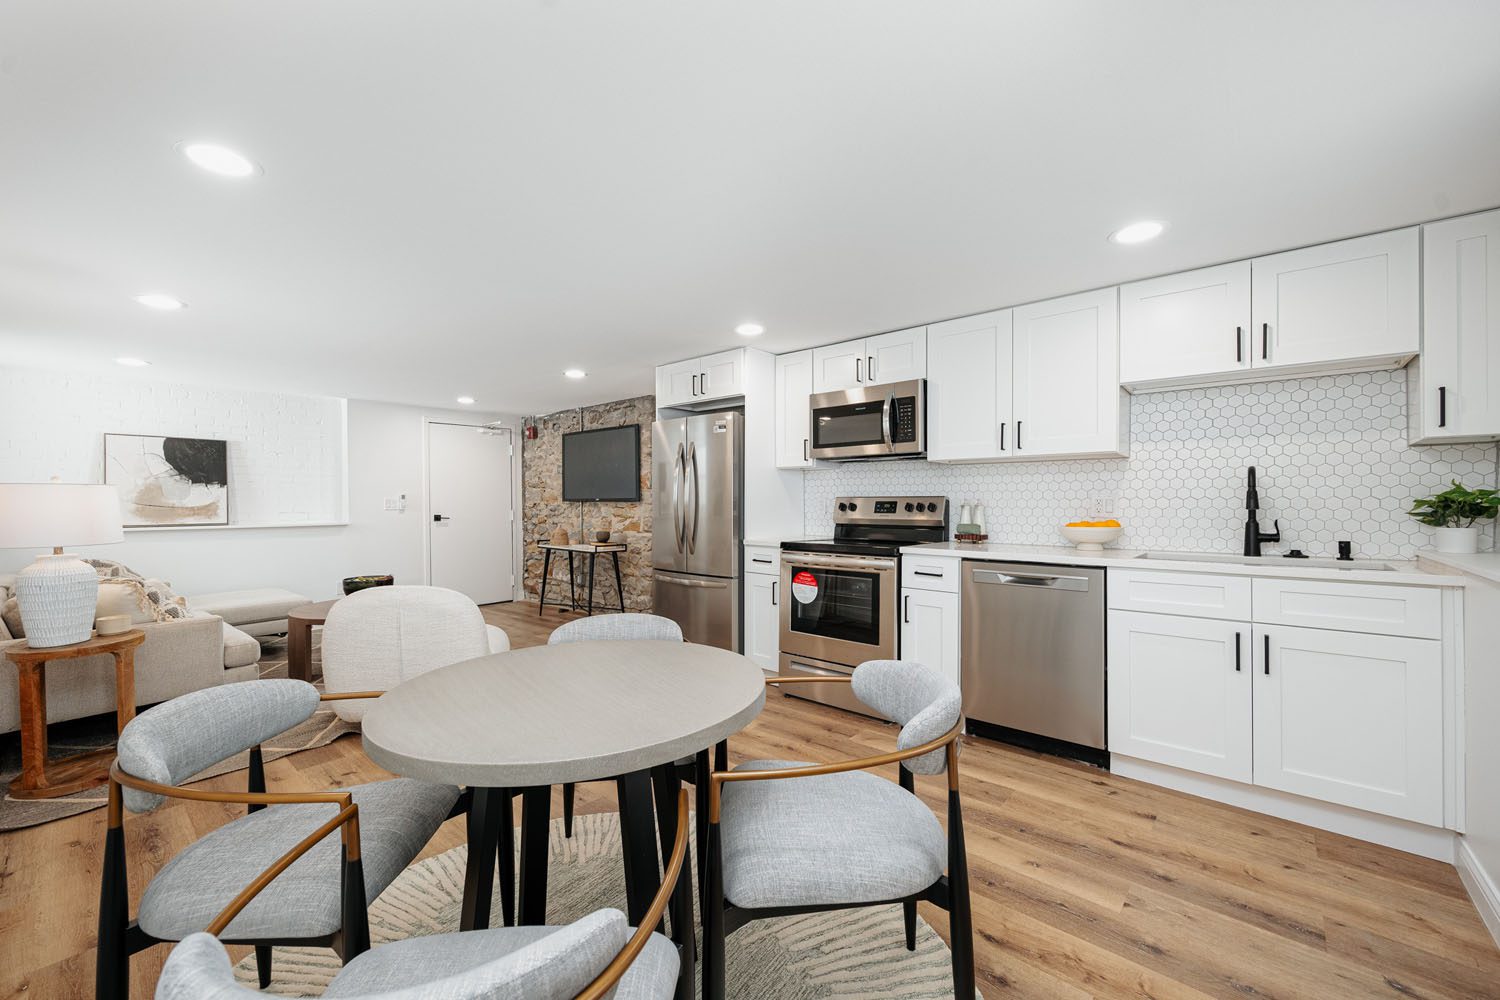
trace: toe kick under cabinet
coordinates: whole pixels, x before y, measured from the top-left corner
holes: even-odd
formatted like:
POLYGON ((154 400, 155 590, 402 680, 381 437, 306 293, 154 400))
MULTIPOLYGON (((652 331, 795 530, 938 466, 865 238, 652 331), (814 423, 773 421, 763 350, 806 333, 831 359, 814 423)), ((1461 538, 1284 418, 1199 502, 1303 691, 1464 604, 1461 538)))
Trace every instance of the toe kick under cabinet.
POLYGON ((1436 827, 1451 826, 1449 727, 1454 680, 1444 661, 1444 591, 1429 587, 1111 569, 1108 586, 1108 720, 1110 753, 1436 827))

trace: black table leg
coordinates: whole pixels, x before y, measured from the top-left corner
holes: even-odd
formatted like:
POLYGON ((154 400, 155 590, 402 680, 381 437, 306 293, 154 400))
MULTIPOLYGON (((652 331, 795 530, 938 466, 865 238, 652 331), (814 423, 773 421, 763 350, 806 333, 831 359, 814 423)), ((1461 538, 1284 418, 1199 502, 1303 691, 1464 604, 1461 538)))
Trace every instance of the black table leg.
POLYGON ((521 853, 518 925, 544 925, 546 918, 549 831, 551 790, 550 786, 528 787, 522 792, 521 853))
MULTIPOLYGON (((669 906, 672 939, 677 946, 680 966, 676 1000, 693 1000, 696 982, 695 961, 697 948, 693 918, 691 856, 689 852, 673 889, 669 906)), ((663 872, 669 860, 677 834, 677 803, 681 782, 676 764, 668 764, 651 769, 651 773, 656 799, 663 872)))
POLYGON ((469 844, 459 930, 488 929, 497 855, 500 837, 501 798, 510 796, 506 789, 474 788, 466 822, 469 844))
POLYGON ((644 770, 617 777, 617 794, 620 810, 620 824, 627 897, 627 914, 631 925, 638 925, 645 915, 660 883, 660 872, 653 826, 653 800, 650 770, 644 770))
POLYGON ((591 552, 588 555, 589 564, 588 587, 588 613, 591 617, 594 609, 594 594, 595 572, 597 553, 591 552))
POLYGON ((611 552, 614 571, 617 587, 617 595, 619 599, 621 612, 625 613, 625 600, 623 592, 623 587, 619 562, 619 552, 611 552))
MULTIPOLYGON (((651 773, 660 847, 660 856, 663 873, 670 858, 676 833, 677 792, 682 785, 674 763, 651 768, 651 773)), ((676 924, 676 917, 673 913, 671 920, 673 939, 680 944, 682 940, 680 929, 676 924)), ((669 914, 673 908, 669 906, 669 914)))
POLYGON ((539 618, 542 614, 546 603, 546 593, 550 570, 550 562, 552 555, 552 549, 544 549, 544 568, 540 585, 539 608, 539 618))
POLYGON ((575 577, 575 553, 569 549, 568 553, 569 569, 570 595, 570 606, 572 611, 577 612, 577 607, 575 577))
POLYGON ((514 833, 515 823, 514 819, 513 796, 510 790, 506 788, 501 796, 499 809, 501 832, 498 847, 499 874, 501 895, 503 926, 513 926, 515 922, 516 866, 514 833))

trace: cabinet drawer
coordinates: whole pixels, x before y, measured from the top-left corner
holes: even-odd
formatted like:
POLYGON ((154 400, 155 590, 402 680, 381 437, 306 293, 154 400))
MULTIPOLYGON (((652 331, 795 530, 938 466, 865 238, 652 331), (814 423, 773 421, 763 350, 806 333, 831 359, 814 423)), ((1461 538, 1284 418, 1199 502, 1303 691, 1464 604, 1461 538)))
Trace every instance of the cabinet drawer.
POLYGON ((1251 582, 1249 578, 1207 574, 1111 568, 1107 576, 1107 602, 1111 609, 1218 619, 1248 621, 1251 615, 1251 582))
POLYGON ((779 548, 772 546, 744 545, 744 567, 746 573, 759 574, 780 575, 780 552, 779 548))
POLYGON ((1441 595, 1437 589, 1410 586, 1271 579, 1255 579, 1254 584, 1254 620, 1259 623, 1299 626, 1382 635, 1422 638, 1439 638, 1441 634, 1441 595))
POLYGON ((901 559, 901 588, 952 593, 959 593, 962 561, 956 558, 903 555, 901 559))

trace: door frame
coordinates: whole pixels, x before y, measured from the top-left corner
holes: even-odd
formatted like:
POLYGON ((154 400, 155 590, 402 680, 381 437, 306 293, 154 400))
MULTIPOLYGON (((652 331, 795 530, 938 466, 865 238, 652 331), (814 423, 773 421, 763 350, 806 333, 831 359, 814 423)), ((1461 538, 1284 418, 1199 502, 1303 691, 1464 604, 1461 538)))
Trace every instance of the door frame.
POLYGON ((524 599, 520 595, 524 595, 524 559, 521 504, 522 490, 521 455, 516 452, 520 441, 521 418, 503 417, 490 421, 437 418, 424 415, 422 419, 422 491, 420 501, 422 517, 422 552, 423 584, 432 586, 431 561, 431 542, 430 463, 431 453, 430 434, 432 425, 468 427, 508 435, 511 447, 510 466, 512 517, 512 602, 524 599))

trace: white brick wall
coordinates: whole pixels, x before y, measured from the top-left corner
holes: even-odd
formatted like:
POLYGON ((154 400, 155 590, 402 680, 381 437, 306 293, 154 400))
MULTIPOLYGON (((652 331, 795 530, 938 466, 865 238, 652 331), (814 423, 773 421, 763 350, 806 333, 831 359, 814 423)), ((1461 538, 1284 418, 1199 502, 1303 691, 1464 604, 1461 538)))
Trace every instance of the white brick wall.
POLYGON ((162 382, 136 376, 84 375, 0 366, 0 481, 46 481, 54 475, 71 482, 102 482, 104 433, 108 432, 214 438, 228 441, 230 518, 233 524, 291 524, 343 520, 345 405, 342 399, 202 387, 162 382))

